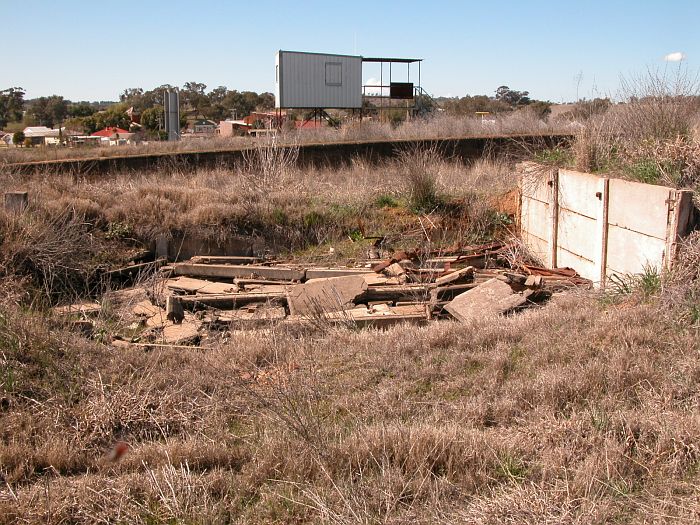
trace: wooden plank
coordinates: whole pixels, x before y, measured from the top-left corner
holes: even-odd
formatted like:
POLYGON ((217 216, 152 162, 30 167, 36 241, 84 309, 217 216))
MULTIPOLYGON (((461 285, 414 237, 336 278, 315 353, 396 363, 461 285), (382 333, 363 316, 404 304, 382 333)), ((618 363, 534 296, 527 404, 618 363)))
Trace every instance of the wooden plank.
POLYGON ((112 270, 105 272, 105 275, 112 278, 130 276, 135 276, 141 273, 153 271, 166 264, 167 260, 163 258, 154 261, 136 264, 112 270))
POLYGON ((239 278, 260 278, 291 281, 301 281, 305 279, 306 269, 277 266, 243 265, 196 264, 186 263, 180 263, 173 265, 174 275, 180 275, 200 277, 239 278))
POLYGON ((549 202, 548 217, 549 223, 548 240, 548 254, 547 261, 550 267, 557 267, 557 247, 560 241, 559 237, 560 221, 560 208, 559 201, 560 197, 559 176, 559 170, 556 168, 550 172, 548 184, 549 188, 549 202))
POLYGON ((608 227, 609 205, 609 179, 605 178, 601 178, 599 182, 599 191, 595 194, 599 202, 596 220, 595 247, 592 256, 593 262, 597 270, 597 276, 594 282, 603 289, 605 287, 606 279, 606 265, 608 246, 608 227))
POLYGON ((189 261, 190 263, 197 264, 225 264, 246 265, 259 263, 263 261, 263 259, 258 257, 240 256, 194 256, 189 261))
POLYGON ((435 278, 435 284, 439 286, 447 284, 466 277, 472 276, 474 273, 474 267, 468 265, 468 267, 455 271, 441 277, 435 278))

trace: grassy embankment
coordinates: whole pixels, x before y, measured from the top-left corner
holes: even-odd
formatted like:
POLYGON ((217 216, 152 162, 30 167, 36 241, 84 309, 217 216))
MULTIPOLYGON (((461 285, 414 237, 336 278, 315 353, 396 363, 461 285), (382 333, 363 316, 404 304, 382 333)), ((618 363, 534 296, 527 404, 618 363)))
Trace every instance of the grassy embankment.
MULTIPOLYGON (((496 117, 494 121, 483 122, 478 118, 437 114, 428 120, 418 119, 395 126, 385 122, 349 123, 338 129, 324 128, 316 130, 286 131, 280 135, 278 142, 286 145, 325 143, 404 140, 439 139, 527 134, 570 133, 574 130, 569 121, 544 122, 531 112, 524 110, 496 117)), ((100 158, 129 155, 143 155, 222 150, 237 150, 268 142, 267 138, 256 139, 249 136, 243 137, 192 139, 184 139, 178 142, 151 142, 119 147, 31 148, 0 147, 0 165, 34 161, 67 159, 100 158)))

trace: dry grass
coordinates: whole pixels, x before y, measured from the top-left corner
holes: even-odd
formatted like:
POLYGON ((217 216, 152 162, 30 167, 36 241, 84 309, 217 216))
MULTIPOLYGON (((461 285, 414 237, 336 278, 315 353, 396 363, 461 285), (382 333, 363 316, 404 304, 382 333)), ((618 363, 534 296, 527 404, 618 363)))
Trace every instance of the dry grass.
POLYGON ((0 184, 9 189, 22 189, 30 192, 32 202, 31 213, 52 221, 68 214, 113 237, 151 242, 159 235, 183 232, 222 241, 237 235, 259 236, 275 250, 292 250, 345 238, 351 232, 373 235, 421 230, 418 212, 433 213, 431 220, 435 223, 461 224, 464 230, 474 222, 479 223, 483 235, 490 234, 488 202, 477 206, 476 192, 482 193, 485 180, 495 185, 488 193, 497 193, 515 187, 516 181, 511 165, 500 162, 478 161, 472 166, 466 166, 459 161, 432 153, 413 151, 412 155, 426 157, 422 165, 406 164, 397 158, 377 165, 356 158, 345 167, 334 169, 320 167, 301 169, 294 166, 294 150, 261 147, 252 150, 243 166, 234 169, 224 168, 200 170, 194 173, 183 173, 174 166, 149 174, 127 173, 92 179, 50 174, 24 177, 9 174, 0 177, 0 184), (439 202, 452 202, 448 211, 412 207, 416 185, 411 183, 408 171, 434 184, 433 192, 440 197, 439 202))
POLYGON ((280 523, 395 523, 506 522, 576 523, 694 521, 700 511, 697 498, 700 422, 695 414, 699 368, 695 351, 696 333, 659 314, 655 302, 606 308, 596 297, 570 296, 514 317, 462 325, 447 321, 422 328, 401 326, 382 332, 338 329, 302 334, 281 328, 245 333, 205 351, 110 349, 46 327, 45 320, 3 304, 0 333, 3 379, 13 370, 13 382, 2 381, 0 472, 5 482, 0 500, 1 523, 189 522, 280 523), (119 439, 130 443, 130 450, 119 463, 110 463, 104 456, 119 439))
POLYGON ((625 102, 611 107, 605 112, 591 118, 581 128, 573 147, 574 158, 577 167, 586 171, 601 171, 650 183, 664 184, 676 187, 696 187, 700 179, 700 145, 696 131, 700 120, 700 93, 698 81, 681 68, 673 73, 650 71, 645 75, 623 80, 619 97, 625 102))

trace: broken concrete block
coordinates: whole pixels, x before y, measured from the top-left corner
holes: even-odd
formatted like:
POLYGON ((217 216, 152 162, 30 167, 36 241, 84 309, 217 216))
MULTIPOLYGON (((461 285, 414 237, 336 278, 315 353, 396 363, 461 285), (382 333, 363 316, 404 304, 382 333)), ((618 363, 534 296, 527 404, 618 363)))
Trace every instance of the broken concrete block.
POLYGON ((473 319, 497 316, 525 303, 532 292, 528 290, 522 294, 514 293, 510 285, 500 280, 493 278, 484 283, 457 296, 445 306, 446 310, 457 319, 463 322, 467 322, 473 319))
POLYGON ((291 287, 288 292, 288 301, 290 312, 294 315, 310 315, 347 309, 352 306, 353 302, 367 290, 367 283, 362 275, 347 276, 322 279, 312 279, 303 284, 291 287))
POLYGON ((54 314, 62 316, 71 315, 80 315, 84 316, 91 315, 98 315, 101 311, 101 304, 87 301, 84 301, 68 305, 55 307, 53 309, 54 314))
POLYGON ((405 275, 405 269, 399 263, 393 263, 383 270, 385 274, 391 277, 397 277, 405 275))
POLYGON ((530 287, 539 287, 541 286, 542 278, 540 275, 529 275, 526 280, 524 284, 525 286, 530 287))
POLYGON ((132 309, 132 313, 137 316, 152 317, 158 314, 162 310, 157 306, 153 305, 150 300, 143 300, 136 304, 132 309))
POLYGON ((199 330, 200 324, 193 321, 189 321, 181 324, 168 325, 163 328, 162 339, 163 342, 169 344, 181 344, 195 340, 199 337, 199 330))
POLYGON ((473 275, 475 269, 471 266, 469 266, 464 268, 435 279, 435 284, 439 286, 455 281, 468 276, 473 275))
POLYGON ((28 192, 23 192, 16 191, 12 192, 5 192, 4 197, 4 206, 6 211, 12 213, 21 213, 28 207, 29 201, 28 196, 28 192))
POLYGON ((184 310, 182 304, 178 298, 174 296, 169 296, 166 300, 166 318, 170 321, 176 324, 180 324, 184 318, 184 310))

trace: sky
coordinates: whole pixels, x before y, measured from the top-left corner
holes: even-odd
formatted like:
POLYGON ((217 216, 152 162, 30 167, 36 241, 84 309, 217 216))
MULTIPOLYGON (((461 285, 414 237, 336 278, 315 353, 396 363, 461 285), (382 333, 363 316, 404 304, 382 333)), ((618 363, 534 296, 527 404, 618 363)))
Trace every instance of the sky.
MULTIPOLYGON (((35 0, 31 2, 0 0, 0 25, 5 49, 0 59, 0 88, 24 87, 27 98, 57 94, 72 100, 116 100, 126 88, 140 87, 147 90, 165 84, 181 86, 190 80, 207 84, 207 91, 222 85, 234 90, 274 91, 274 55, 278 49, 376 56, 422 58, 421 77, 423 88, 433 96, 491 95, 501 85, 530 93, 530 97, 557 103, 618 94, 621 77, 632 78, 651 70, 672 72, 680 68, 694 75, 700 70, 700 38, 697 33, 700 10, 700 0, 517 1, 365 0, 344 1, 326 0, 188 0, 117 2, 35 0)), ((364 81, 378 77, 378 69, 365 65, 364 81)))

